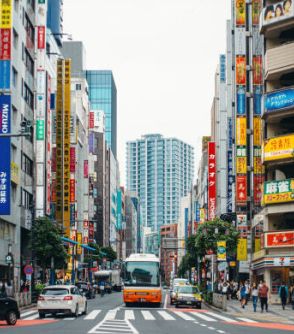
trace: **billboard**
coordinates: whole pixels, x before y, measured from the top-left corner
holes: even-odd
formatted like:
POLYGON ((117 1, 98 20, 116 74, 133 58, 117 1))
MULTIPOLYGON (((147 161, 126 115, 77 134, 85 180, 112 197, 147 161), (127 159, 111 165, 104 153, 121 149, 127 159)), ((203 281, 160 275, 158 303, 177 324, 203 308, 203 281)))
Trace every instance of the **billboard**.
POLYGON ((246 22, 246 0, 235 0, 235 10, 236 22, 236 26, 245 26, 246 22))
POLYGON ((256 85, 261 85, 262 83, 262 56, 260 55, 254 55, 253 58, 253 84, 256 85))
POLYGON ((281 110, 289 109, 294 108, 294 88, 288 88, 286 89, 280 90, 265 94, 264 101, 264 107, 266 112, 273 112, 281 110))
POLYGON ((242 55, 237 55, 236 58, 236 84, 239 85, 246 85, 246 56, 242 55))
POLYGON ((236 145, 239 146, 246 146, 247 142, 247 122, 246 117, 237 117, 236 120, 236 145))
MULTIPOLYGON (((1 153, 0 166, 0 215, 11 215, 10 198, 11 169, 11 139, 8 137, 2 137, 0 140, 1 153)), ((9 134, 11 131, 11 95, 0 95, 0 134, 9 134)))
POLYGON ((282 232, 269 232, 265 233, 265 238, 264 243, 265 241, 265 247, 270 248, 292 247, 294 247, 294 231, 284 231, 282 232))
POLYGON ((264 189, 263 200, 264 204, 274 204, 279 203, 290 202, 294 201, 294 179, 284 179, 286 180, 272 181, 268 181, 264 183, 264 189))
POLYGON ((253 109, 254 115, 261 115, 262 105, 262 88, 261 84, 260 86, 256 85, 258 86, 254 86, 253 101, 253 109))
POLYGON ((45 26, 38 26, 37 29, 37 45, 38 49, 45 49, 45 39, 46 37, 45 26))
MULTIPOLYGON (((254 202, 256 205, 260 205, 262 201, 263 190, 263 186, 264 178, 263 174, 259 175, 254 175, 254 180, 253 178, 254 184, 254 202)), ((262 171, 263 173, 263 168, 262 171)))
POLYGON ((268 5, 269 6, 264 7, 262 14, 262 25, 265 26, 274 23, 287 20, 293 18, 294 14, 294 6, 293 1, 289 0, 285 0, 277 3, 268 5))
POLYGON ((262 125, 261 118, 259 117, 254 117, 253 120, 253 145, 256 146, 261 146, 262 140, 262 131, 261 127, 262 125))
POLYGON ((217 244, 217 261, 226 261, 227 258, 226 253, 226 241, 218 241, 217 244))
POLYGON ((215 142, 209 142, 208 145, 208 219, 212 221, 215 217, 216 213, 216 153, 215 142))
POLYGON ((11 29, 0 29, 0 60, 10 60, 11 58, 11 29))
POLYGON ((252 0, 252 24, 256 26, 260 25, 259 24, 259 19, 261 11, 261 0, 252 0))
POLYGON ((234 181, 233 164, 233 155, 232 150, 228 150, 227 155, 227 159, 228 159, 227 163, 228 169, 227 190, 227 208, 228 212, 232 212, 233 207, 232 203, 233 199, 233 185, 234 181))
POLYGON ((283 136, 271 138, 264 141, 263 146, 263 157, 264 161, 272 161, 291 158, 292 159, 293 159, 294 153, 294 135, 286 135, 288 136, 283 136))
POLYGON ((245 86, 238 86, 236 87, 237 91, 237 115, 246 115, 246 93, 245 86))
POLYGON ((11 29, 12 25, 12 0, 0 0, 0 29, 11 29))
POLYGON ((0 79, 0 90, 9 90, 10 88, 10 77, 11 79, 10 69, 11 61, 9 60, 0 60, 0 74, 1 72, 0 79))
POLYGON ((243 238, 242 238, 238 240, 237 251, 237 260, 240 261, 247 261, 247 239, 243 238))
POLYGON ((247 176, 243 175, 237 175, 236 178, 236 202, 240 205, 245 204, 247 200, 247 176))

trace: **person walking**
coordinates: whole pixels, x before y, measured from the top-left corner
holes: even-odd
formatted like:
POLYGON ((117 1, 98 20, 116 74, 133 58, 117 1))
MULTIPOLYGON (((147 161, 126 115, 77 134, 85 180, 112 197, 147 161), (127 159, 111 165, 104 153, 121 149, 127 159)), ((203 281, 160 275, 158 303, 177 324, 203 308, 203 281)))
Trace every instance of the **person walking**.
POLYGON ((260 288, 259 289, 258 294, 260 299, 261 305, 261 311, 263 314, 264 308, 268 313, 268 294, 269 290, 268 286, 267 286, 265 281, 264 280, 260 288))
POLYGON ((253 303, 253 307, 255 313, 257 309, 258 295, 258 289, 256 283, 253 283, 251 290, 252 299, 253 303))
POLYGON ((250 298, 250 294, 251 290, 249 281, 248 280, 245 282, 246 294, 246 302, 245 304, 246 306, 250 298))
POLYGON ((239 292, 240 296, 240 300, 241 306, 243 308, 245 308, 246 302, 246 288, 243 282, 242 284, 241 282, 240 287, 240 291, 239 289, 240 293, 239 292))
POLYGON ((284 284, 286 283, 284 282, 282 282, 282 284, 279 288, 279 296, 281 300, 281 304, 284 311, 285 310, 286 302, 287 304, 288 292, 288 286, 284 284))
POLYGON ((292 305, 292 310, 294 310, 294 282, 293 282, 290 289, 290 301, 292 305))
POLYGON ((105 283, 103 280, 99 282, 99 286, 101 297, 103 297, 105 293, 105 283))

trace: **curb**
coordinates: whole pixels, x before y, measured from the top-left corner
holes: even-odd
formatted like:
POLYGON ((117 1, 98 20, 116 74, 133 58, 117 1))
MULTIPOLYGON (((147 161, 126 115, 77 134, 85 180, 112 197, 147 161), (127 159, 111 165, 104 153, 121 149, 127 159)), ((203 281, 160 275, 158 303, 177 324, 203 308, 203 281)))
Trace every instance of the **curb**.
POLYGON ((37 304, 33 303, 32 304, 20 307, 19 308, 20 311, 23 311, 37 306, 37 304))
POLYGON ((207 303, 208 302, 203 301, 205 306, 211 309, 220 313, 223 312, 229 312, 226 310, 224 310, 216 307, 212 305, 207 303))

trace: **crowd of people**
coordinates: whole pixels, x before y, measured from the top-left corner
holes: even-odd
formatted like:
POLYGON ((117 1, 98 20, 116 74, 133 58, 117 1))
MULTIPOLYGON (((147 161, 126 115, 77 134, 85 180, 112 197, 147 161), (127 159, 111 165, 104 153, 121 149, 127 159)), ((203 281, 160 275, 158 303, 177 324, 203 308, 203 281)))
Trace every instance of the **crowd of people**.
MULTIPOLYGON (((261 312, 268 311, 269 288, 265 281, 260 281, 259 284, 254 282, 250 284, 249 279, 244 282, 226 281, 218 281, 216 288, 216 292, 226 295, 228 300, 231 299, 239 299, 242 309, 247 305, 249 300, 252 300, 253 308, 254 312, 258 311, 257 310, 258 301, 260 302, 261 312)), ((283 281, 279 288, 278 294, 281 301, 281 305, 284 310, 288 301, 292 306, 293 311, 294 309, 294 282, 289 288, 283 281)))

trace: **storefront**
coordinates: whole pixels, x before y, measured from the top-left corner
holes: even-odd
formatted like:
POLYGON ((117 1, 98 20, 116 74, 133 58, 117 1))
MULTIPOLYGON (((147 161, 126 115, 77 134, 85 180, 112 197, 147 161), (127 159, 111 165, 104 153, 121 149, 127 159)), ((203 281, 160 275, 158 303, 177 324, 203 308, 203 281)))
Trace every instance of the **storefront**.
POLYGON ((254 275, 254 279, 258 282, 261 280, 265 280, 270 290, 270 294, 269 303, 280 303, 280 299, 278 293, 280 285, 284 282, 289 286, 294 283, 294 257, 265 257, 253 262, 252 266, 254 275))

